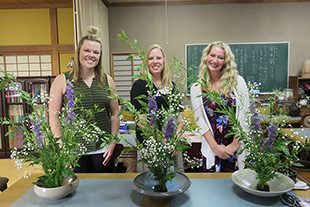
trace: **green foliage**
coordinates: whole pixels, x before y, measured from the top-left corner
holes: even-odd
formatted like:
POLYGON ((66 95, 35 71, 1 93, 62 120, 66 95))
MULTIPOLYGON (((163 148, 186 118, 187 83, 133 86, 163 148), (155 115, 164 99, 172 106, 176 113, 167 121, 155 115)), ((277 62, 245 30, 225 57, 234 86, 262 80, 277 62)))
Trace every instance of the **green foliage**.
POLYGON ((0 90, 5 89, 3 88, 8 88, 11 84, 11 86, 15 85, 15 82, 13 82, 17 79, 16 78, 13 74, 8 73, 4 73, 4 72, 0 67, 0 72, 4 74, 4 76, 2 77, 0 77, 0 90))
MULTIPOLYGON (((244 147, 240 152, 241 154, 244 150, 248 153, 245 162, 246 166, 256 172, 261 190, 265 184, 270 180, 278 176, 278 172, 282 169, 290 168, 292 165, 296 166, 300 165, 298 162, 298 154, 307 147, 299 142, 296 142, 282 134, 281 128, 288 127, 288 116, 274 116, 274 114, 269 114, 269 119, 267 120, 268 124, 261 124, 258 111, 254 100, 255 96, 251 94, 253 88, 258 86, 249 84, 250 99, 251 104, 249 107, 249 112, 246 114, 248 130, 242 126, 237 117, 235 112, 226 107, 221 95, 213 91, 208 91, 207 94, 208 98, 217 103, 220 108, 216 111, 228 115, 231 122, 233 124, 230 132, 227 136, 232 135, 241 138, 238 140, 244 143, 244 147)), ((269 99, 273 107, 276 99, 269 99)), ((275 109, 278 113, 281 110, 275 109)), ((274 93, 279 93, 279 91, 275 91, 274 93)))
MULTIPOLYGON (((37 182, 33 183, 43 187, 56 187, 60 186, 63 179, 70 175, 74 175, 73 169, 77 166, 80 155, 85 154, 86 150, 85 145, 79 142, 78 137, 83 137, 84 141, 92 143, 102 138, 103 144, 107 144, 112 141, 112 137, 105 132, 99 129, 95 124, 90 121, 95 114, 104 110, 94 106, 92 110, 87 110, 79 106, 81 99, 79 95, 74 93, 73 99, 75 107, 71 108, 68 104, 64 103, 62 112, 54 112, 58 114, 63 136, 57 138, 53 135, 50 124, 47 122, 48 104, 48 98, 47 94, 41 94, 37 99, 32 97, 25 91, 19 90, 22 98, 32 109, 32 114, 26 114, 21 124, 17 124, 10 118, 0 118, 0 124, 11 126, 12 130, 7 131, 6 136, 11 135, 18 131, 24 134, 23 147, 22 149, 13 148, 11 158, 15 160, 17 167, 21 168, 23 163, 29 163, 29 166, 37 165, 41 166, 45 174, 39 177, 37 182), (70 118, 73 112, 79 112, 70 118), (36 107, 39 103, 41 107, 36 107)), ((11 76, 7 81, 14 84, 15 77, 11 76)), ((9 87, 10 85, 4 86, 9 87)))
POLYGON ((284 93, 279 90, 279 89, 275 89, 272 94, 268 97, 266 102, 268 103, 268 111, 269 119, 271 119, 273 115, 280 115, 281 113, 281 111, 279 107, 278 106, 277 99, 279 98, 277 97, 284 96, 283 94, 284 93))
MULTIPOLYGON (((145 100, 154 100, 154 94, 152 76, 146 67, 144 55, 144 51, 140 52, 138 48, 138 40, 131 41, 127 36, 123 30, 122 34, 118 34, 118 39, 129 44, 143 62, 139 70, 144 70, 145 76, 140 73, 134 77, 139 78, 147 82, 149 97, 143 96, 136 97, 142 108, 141 110, 137 111, 133 105, 128 101, 121 98, 116 94, 112 97, 115 97, 122 102, 132 116, 134 116, 143 127, 141 129, 145 139, 144 144, 133 145, 122 138, 126 142, 130 145, 130 149, 127 151, 135 149, 141 152, 141 159, 137 162, 142 162, 147 165, 154 180, 158 181, 160 188, 164 189, 166 182, 171 181, 175 174, 170 168, 175 165, 177 158, 177 153, 181 153, 186 149, 190 147, 190 144, 186 138, 182 137, 182 134, 186 131, 194 131, 194 125, 189 123, 183 115, 182 111, 184 110, 182 105, 180 105, 183 95, 179 93, 179 88, 173 91, 166 99, 167 105, 171 107, 167 109, 161 108, 152 113, 149 112, 151 107, 150 102, 145 103, 145 100), (169 121, 172 121, 174 125, 172 134, 168 138, 165 130, 169 121), (154 118, 154 123, 152 123, 152 118, 154 118), (160 127, 160 123, 162 123, 162 128, 160 127), (181 125, 178 130, 176 128, 181 125)), ((174 64, 169 66, 177 73, 184 69, 183 64, 174 58, 174 64)), ((185 165, 192 166, 198 166, 202 162, 198 159, 194 160, 189 159, 185 153, 186 161, 185 165)), ((186 83, 185 79, 182 83, 186 83)), ((136 143, 140 143, 137 139, 136 143)), ((161 95, 159 92, 157 95, 161 95)))

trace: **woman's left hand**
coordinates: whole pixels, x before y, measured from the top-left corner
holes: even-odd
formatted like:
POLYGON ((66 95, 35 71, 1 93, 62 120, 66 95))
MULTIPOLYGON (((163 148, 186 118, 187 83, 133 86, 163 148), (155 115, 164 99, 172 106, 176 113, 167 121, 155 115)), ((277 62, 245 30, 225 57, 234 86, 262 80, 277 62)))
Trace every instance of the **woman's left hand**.
POLYGON ((226 148, 233 153, 237 152, 237 151, 239 148, 241 144, 239 141, 239 138, 234 138, 231 144, 227 145, 226 148))
POLYGON ((116 143, 114 142, 112 142, 107 148, 103 156, 104 160, 102 164, 103 164, 105 167, 111 158, 113 154, 115 146, 116 146, 116 143))

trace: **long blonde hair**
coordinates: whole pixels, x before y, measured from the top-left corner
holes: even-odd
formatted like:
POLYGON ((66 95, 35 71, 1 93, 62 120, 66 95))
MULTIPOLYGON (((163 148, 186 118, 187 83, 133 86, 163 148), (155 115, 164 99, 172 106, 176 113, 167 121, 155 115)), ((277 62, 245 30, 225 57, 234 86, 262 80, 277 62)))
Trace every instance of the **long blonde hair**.
POLYGON ((220 74, 220 78, 221 84, 219 88, 219 90, 220 94, 224 94, 229 97, 233 90, 237 81, 238 72, 236 68, 237 68, 237 66, 235 62, 235 58, 229 46, 225 43, 221 41, 215 41, 217 42, 213 42, 206 47, 203 51, 201 59, 199 74, 199 82, 202 82, 204 79, 205 84, 202 85, 202 90, 210 90, 211 88, 211 84, 212 82, 209 70, 207 66, 207 58, 210 52, 213 47, 218 47, 224 50, 225 60, 223 67, 221 70, 220 74), (205 77, 205 73, 206 75, 206 80, 205 77))
MULTIPOLYGON (((152 44, 148 49, 145 55, 145 63, 144 61, 145 67, 143 68, 147 68, 148 72, 150 72, 148 67, 147 65, 150 54, 152 50, 156 48, 160 49, 163 55, 164 63, 162 73, 161 75, 162 79, 162 84, 164 87, 168 87, 171 88, 173 86, 171 78, 171 74, 170 69, 168 65, 164 51, 161 46, 160 46, 157 44, 152 44)), ((146 75, 144 69, 141 70, 142 75, 146 78, 146 75)))
POLYGON ((94 71, 95 77, 98 83, 98 87, 103 87, 104 85, 105 79, 104 72, 103 68, 101 64, 102 58, 102 44, 100 38, 96 36, 98 32, 98 28, 94 27, 95 26, 90 26, 87 31, 88 35, 82 37, 79 43, 75 52, 75 55, 73 67, 69 74, 71 75, 73 79, 76 84, 80 85, 81 81, 81 76, 80 63, 79 58, 80 50, 85 40, 94 41, 99 43, 100 45, 100 56, 98 64, 95 66, 94 71))

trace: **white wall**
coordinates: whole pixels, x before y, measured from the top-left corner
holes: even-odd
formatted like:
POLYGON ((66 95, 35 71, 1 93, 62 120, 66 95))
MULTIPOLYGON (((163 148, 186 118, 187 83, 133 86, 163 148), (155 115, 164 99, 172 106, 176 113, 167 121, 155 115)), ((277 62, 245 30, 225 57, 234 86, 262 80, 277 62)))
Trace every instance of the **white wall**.
POLYGON ((265 3, 227 4, 213 5, 209 4, 201 5, 186 5, 168 6, 168 44, 166 44, 165 6, 117 7, 109 7, 109 28, 110 52, 124 52, 131 51, 128 45, 117 40, 116 34, 121 32, 123 28, 128 36, 133 39, 138 39, 141 50, 146 50, 148 46, 154 43, 160 44, 164 48, 170 63, 172 62, 174 56, 185 63, 185 44, 190 43, 207 43, 217 40, 221 40, 229 43, 252 42, 265 42, 288 41, 291 43, 290 68, 289 75, 299 75, 302 65, 306 59, 310 59, 310 2, 300 2, 296 3, 265 3))

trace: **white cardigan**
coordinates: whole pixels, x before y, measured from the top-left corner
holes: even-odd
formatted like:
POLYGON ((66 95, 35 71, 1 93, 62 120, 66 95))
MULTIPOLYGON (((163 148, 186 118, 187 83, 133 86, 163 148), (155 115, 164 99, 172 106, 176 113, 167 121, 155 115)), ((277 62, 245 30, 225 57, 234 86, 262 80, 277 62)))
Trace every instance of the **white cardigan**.
MULTIPOLYGON (((191 103, 193 108, 194 116, 196 124, 199 128, 200 135, 204 135, 210 129, 212 134, 214 137, 210 123, 204 108, 203 101, 201 95, 202 94, 201 87, 199 83, 195 83, 191 88, 191 103)), ((249 111, 249 98, 247 86, 243 78, 238 75, 237 80, 237 84, 234 89, 234 93, 236 97, 236 115, 241 125, 247 134, 249 130, 246 117, 244 112, 249 111)), ((206 167, 209 170, 215 163, 215 153, 211 149, 211 148, 206 140, 203 136, 202 143, 201 152, 203 156, 207 158, 206 167)), ((244 162, 246 153, 244 150, 243 153, 238 155, 238 165, 239 169, 244 169, 244 162)), ((239 148, 238 152, 245 146, 242 142, 239 148)))

